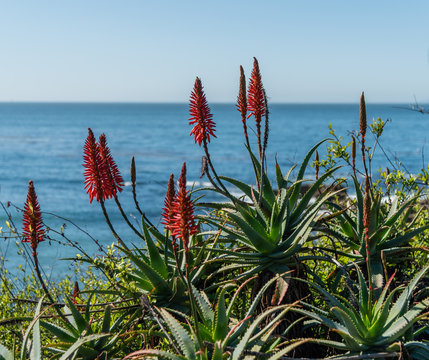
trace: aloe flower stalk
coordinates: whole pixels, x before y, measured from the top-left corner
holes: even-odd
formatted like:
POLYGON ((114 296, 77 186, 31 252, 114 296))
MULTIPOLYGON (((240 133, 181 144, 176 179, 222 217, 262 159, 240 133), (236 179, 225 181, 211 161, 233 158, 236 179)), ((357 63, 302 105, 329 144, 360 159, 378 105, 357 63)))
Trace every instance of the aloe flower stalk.
POLYGON ((356 140, 354 136, 352 136, 352 146, 351 150, 352 160, 352 168, 355 178, 356 176, 356 140))
POLYGON ((365 101, 364 92, 362 92, 360 100, 360 127, 361 141, 363 145, 365 141, 365 139, 367 126, 366 107, 365 101))
POLYGON ((172 235, 182 240, 186 254, 189 252, 189 238, 198 231, 195 223, 194 212, 194 206, 191 200, 189 193, 186 189, 186 163, 183 163, 181 174, 179 180, 179 188, 173 202, 173 208, 175 213, 173 219, 173 221, 170 227, 172 231, 172 235))
POLYGON ((360 119, 359 126, 360 124, 361 144, 362 160, 364 167, 366 176, 370 176, 369 175, 366 163, 365 154, 365 139, 367 127, 366 105, 365 102, 364 92, 362 92, 360 100, 360 119))
POLYGON ((171 230, 174 219, 175 213, 174 204, 173 204, 176 194, 174 180, 174 176, 172 173, 169 178, 167 190, 164 202, 164 206, 162 216, 163 220, 160 222, 165 225, 166 230, 171 230))
POLYGON ((85 142, 84 149, 84 165, 85 169, 84 173, 85 179, 85 187, 89 196, 91 204, 94 198, 98 201, 107 199, 112 194, 111 185, 101 157, 98 144, 97 144, 92 130, 88 127, 88 136, 85 142))
POLYGON ((370 233, 370 215, 371 207, 370 188, 369 179, 367 175, 365 178, 365 193, 363 205, 363 214, 364 236, 366 252, 366 260, 368 272, 368 276, 369 288, 370 292, 372 292, 372 285, 370 261, 370 248, 369 250, 370 245, 369 240, 370 236, 369 231, 370 233))
POLYGON ((197 77, 195 81, 194 88, 191 94, 190 103, 190 113, 189 124, 194 126, 189 135, 194 135, 195 143, 203 144, 203 148, 206 155, 207 161, 211 171, 213 172, 214 177, 217 181, 222 189, 209 177, 209 179, 213 186, 219 191, 223 192, 233 200, 228 191, 219 178, 212 163, 207 144, 210 142, 210 136, 216 137, 214 133, 215 125, 212 119, 213 118, 204 93, 202 84, 200 79, 197 77))
POLYGON ((32 250, 33 250, 33 256, 37 262, 36 252, 38 244, 39 243, 44 240, 44 232, 42 218, 40 208, 37 197, 34 187, 33 181, 29 181, 27 200, 24 206, 23 225, 23 238, 22 242, 29 242, 32 250))
POLYGON ((134 155, 131 160, 130 170, 132 189, 133 197, 136 208, 140 215, 145 216, 139 205, 137 198, 136 187, 136 168, 134 155))
POLYGON ((114 160, 112 156, 109 148, 107 144, 106 136, 104 133, 99 136, 98 151, 102 161, 101 167, 100 167, 103 172, 105 172, 104 178, 106 178, 109 183, 107 189, 108 187, 109 193, 105 195, 108 197, 115 197, 117 194, 117 192, 121 192, 124 185, 124 181, 114 160))
MULTIPOLYGON (((102 160, 102 170, 106 173, 105 177, 109 183, 109 188, 110 190, 109 197, 113 197, 121 214, 129 227, 133 230, 136 235, 143 239, 145 238, 142 235, 134 226, 129 220, 123 209, 121 204, 118 198, 117 193, 122 191, 123 183, 123 179, 111 155, 110 150, 107 145, 106 138, 104 134, 102 134, 99 139, 98 149, 102 160)), ((143 212, 143 219, 147 222, 152 226, 153 225, 143 212)))
POLYGON ((261 158, 262 154, 261 131, 261 124, 262 118, 266 113, 266 106, 264 91, 261 78, 258 61, 254 57, 254 62, 248 90, 248 111, 251 113, 248 115, 248 119, 252 115, 254 116, 256 124, 256 128, 258 148, 260 157, 261 158))
POLYGON ((237 108, 241 115, 242 119, 244 133, 247 146, 250 147, 247 130, 247 108, 246 87, 246 81, 244 71, 242 66, 240 66, 240 75, 239 94, 237 98, 237 108))
MULTIPOLYGON (((200 334, 198 320, 196 300, 193 294, 189 271, 189 238, 199 230, 195 223, 194 212, 194 207, 189 193, 186 189, 186 163, 183 163, 181 173, 179 180, 179 187, 173 202, 173 208, 174 214, 172 223, 170 227, 172 231, 173 240, 175 243, 175 237, 180 238, 183 244, 185 256, 185 270, 184 279, 187 285, 188 291, 194 322, 194 328, 198 342, 201 349, 205 349, 200 334)), ((176 264, 178 265, 178 259, 176 246, 174 242, 173 249, 176 259, 176 264)), ((183 277, 183 275, 178 267, 179 272, 183 277)), ((166 197, 170 197, 168 193, 166 197)))
MULTIPOLYGON (((85 143, 84 149, 85 185, 90 198, 90 203, 95 198, 100 204, 107 223, 116 239, 120 242, 122 246, 126 246, 115 231, 105 208, 104 200, 113 197, 122 216, 125 220, 127 224, 140 238, 145 239, 134 226, 130 222, 121 205, 117 196, 117 193, 122 191, 124 183, 123 179, 111 154, 107 143, 105 134, 102 134, 99 139, 99 143, 96 142, 92 131, 89 127, 88 132, 88 136, 85 143)), ((152 226, 153 226, 143 213, 143 218, 152 226)))
POLYGON ((215 129, 215 125, 212 119, 213 115, 211 114, 210 109, 207 102, 206 97, 203 91, 203 87, 200 79, 197 77, 195 81, 194 88, 191 94, 190 107, 190 113, 189 124, 194 126, 191 131, 190 135, 194 134, 195 143, 198 143, 201 147, 201 143, 206 142, 210 143, 210 136, 216 137, 214 133, 215 129))
POLYGON ((30 246, 33 251, 32 255, 34 262, 34 268, 38 279, 41 285, 43 290, 54 307, 59 316, 66 319, 53 299, 43 279, 40 271, 37 253, 37 248, 39 243, 44 240, 45 233, 42 220, 41 212, 37 197, 35 190, 33 181, 29 181, 27 198, 24 206, 23 223, 23 238, 22 242, 29 242, 30 246))
MULTIPOLYGON (((88 136, 85 142, 84 149, 84 164, 85 170, 84 174, 85 178, 85 187, 90 198, 90 203, 92 203, 94 196, 100 204, 105 220, 114 236, 122 246, 126 248, 126 246, 115 230, 111 222, 105 207, 104 201, 115 194, 118 189, 114 190, 111 189, 113 183, 109 176, 107 169, 108 166, 103 159, 100 153, 100 145, 97 144, 92 130, 88 127, 88 136)), ((113 159, 112 162, 114 164, 113 159)))

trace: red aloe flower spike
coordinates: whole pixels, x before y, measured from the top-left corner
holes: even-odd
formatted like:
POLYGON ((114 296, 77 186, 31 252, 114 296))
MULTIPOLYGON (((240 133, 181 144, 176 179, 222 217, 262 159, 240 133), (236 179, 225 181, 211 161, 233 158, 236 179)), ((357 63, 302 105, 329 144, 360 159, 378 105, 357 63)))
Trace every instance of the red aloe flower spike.
POLYGON ((33 256, 35 253, 39 242, 44 241, 44 232, 40 208, 35 191, 33 181, 29 181, 27 200, 24 206, 23 225, 23 238, 22 242, 30 242, 30 245, 33 251, 33 256))
POLYGON ((88 127, 88 136, 85 142, 84 149, 84 162, 83 166, 85 167, 84 175, 85 179, 84 184, 90 199, 91 204, 95 196, 97 201, 105 200, 111 192, 109 186, 109 182, 106 178, 106 173, 103 169, 103 164, 95 138, 92 130, 88 127))
POLYGON ((109 194, 106 194, 106 197, 115 197, 118 191, 121 192, 124 185, 124 181, 114 160, 107 145, 106 137, 104 133, 99 136, 98 150, 102 161, 102 171, 105 172, 105 176, 103 178, 107 180, 109 183, 107 187, 110 191, 109 194))
POLYGON ((37 253, 37 247, 40 242, 44 240, 45 229, 44 229, 39 205, 34 187, 33 181, 29 181, 27 200, 24 206, 23 223, 23 238, 22 242, 30 242, 30 246, 33 250, 32 255, 34 263, 34 268, 38 279, 45 293, 59 315, 64 321, 68 322, 67 318, 64 315, 59 309, 58 306, 51 296, 47 287, 43 279, 40 271, 37 253))
POLYGON ((253 68, 249 84, 248 95, 248 111, 251 113, 248 115, 248 119, 252 114, 255 118, 256 124, 258 137, 258 141, 260 141, 260 133, 261 122, 262 116, 265 116, 266 112, 264 93, 258 61, 254 58, 253 68))
POLYGON ((190 135, 194 134, 195 143, 198 143, 201 147, 201 143, 204 141, 210 142, 210 136, 216 137, 214 133, 215 129, 215 125, 212 119, 213 115, 210 113, 210 109, 207 103, 206 97, 203 91, 203 87, 200 79, 197 77, 195 81, 194 88, 191 94, 190 103, 190 113, 189 124, 194 126, 191 131, 190 135))
POLYGON ((176 194, 174 180, 174 175, 172 174, 171 173, 168 183, 167 191, 164 203, 164 206, 162 215, 163 221, 162 219, 161 223, 164 224, 166 229, 171 230, 174 221, 175 211, 173 204, 174 199, 176 194))
POLYGON ((182 239, 185 251, 186 252, 188 251, 189 239, 191 235, 195 234, 198 230, 196 223, 195 225, 194 211, 194 207, 190 196, 186 190, 186 163, 183 163, 181 174, 179 180, 179 188, 174 200, 173 204, 175 213, 173 223, 171 227, 172 229, 172 235, 182 239))

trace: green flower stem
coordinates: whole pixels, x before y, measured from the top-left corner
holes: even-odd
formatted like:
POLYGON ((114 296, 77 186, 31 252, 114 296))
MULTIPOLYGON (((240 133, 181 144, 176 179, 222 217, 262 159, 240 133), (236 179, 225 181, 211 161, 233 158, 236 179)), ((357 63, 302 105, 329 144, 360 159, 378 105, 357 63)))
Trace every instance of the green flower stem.
POLYGON ((52 297, 41 275, 38 260, 36 249, 33 249, 33 253, 32 254, 34 261, 34 268, 38 279, 41 285, 44 292, 48 298, 51 303, 52 303, 55 310, 61 319, 67 323, 69 323, 68 319, 67 319, 61 311, 57 304, 52 297))
MULTIPOLYGON (((118 208, 122 216, 126 222, 128 226, 132 229, 135 234, 143 240, 145 240, 144 236, 132 225, 127 216, 122 208, 122 207, 117 196, 115 194, 114 198, 118 208)), ((150 224, 153 228, 153 224, 149 223, 149 226, 150 224)))
POLYGON ((106 222, 108 225, 113 235, 121 246, 128 250, 130 250, 129 249, 116 232, 111 222, 105 207, 104 200, 102 199, 100 199, 100 203, 104 217, 105 217, 106 222))
POLYGON ((203 354, 204 352, 204 345, 201 339, 198 322, 198 315, 196 309, 195 299, 192 291, 192 287, 189 275, 189 270, 188 261, 189 259, 188 252, 185 252, 186 259, 185 272, 186 281, 188 289, 191 306, 192 315, 194 320, 194 322, 195 332, 200 349, 203 354))
MULTIPOLYGON (((204 137, 203 142, 203 146, 207 159, 209 165, 211 170, 212 171, 215 178, 219 184, 222 188, 225 195, 229 197, 232 201, 234 204, 237 200, 231 195, 222 182, 217 174, 211 161, 211 158, 209 153, 206 139, 204 137)), ((217 188, 216 184, 212 181, 211 181, 213 185, 217 188)))

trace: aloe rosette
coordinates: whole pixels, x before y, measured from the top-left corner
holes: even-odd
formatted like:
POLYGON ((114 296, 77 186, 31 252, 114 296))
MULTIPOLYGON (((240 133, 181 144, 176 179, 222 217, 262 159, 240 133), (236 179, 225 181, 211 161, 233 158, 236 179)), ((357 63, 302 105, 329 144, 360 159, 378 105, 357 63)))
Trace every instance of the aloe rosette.
POLYGON ((126 332, 132 322, 139 313, 135 308, 126 309, 118 316, 113 316, 111 304, 104 306, 103 315, 96 322, 91 311, 94 304, 91 304, 92 295, 90 295, 83 310, 79 310, 70 298, 66 297, 66 305, 63 310, 66 317, 67 321, 62 321, 60 325, 44 320, 40 320, 40 325, 48 331, 52 340, 57 339, 46 345, 47 349, 54 354, 52 358, 62 360, 68 359, 72 357, 78 359, 92 359, 105 356, 109 358, 115 358, 118 353, 127 339, 126 332))
MULTIPOLYGON (((111 312, 112 306, 105 306, 103 316, 95 321, 91 309, 91 295, 82 313, 70 298, 66 297, 67 304, 63 308, 63 317, 59 318, 61 322, 49 320, 50 317, 45 315, 48 308, 42 308, 44 297, 40 299, 36 307, 34 317, 22 317, 2 320, 6 321, 14 320, 25 321, 30 321, 23 338, 20 359, 42 360, 44 358, 54 359, 65 360, 72 358, 86 360, 104 357, 111 359, 117 358, 117 354, 127 340, 125 334, 134 318, 133 314, 138 313, 135 309, 131 308, 114 317, 111 312), (49 343, 42 346, 41 335, 41 328, 45 329, 49 343)), ((11 351, 0 344, 0 359, 13 360, 19 358, 14 355, 15 350, 11 351)))
POLYGON ((273 360, 281 357, 308 340, 296 340, 279 350, 276 346, 280 343, 279 339, 271 336, 273 331, 287 312, 291 310, 292 304, 275 306, 258 315, 254 315, 257 305, 263 294, 275 280, 274 277, 261 289, 242 319, 237 319, 232 316, 232 309, 236 304, 243 286, 237 289, 232 297, 226 298, 230 285, 223 287, 218 294, 216 304, 212 304, 204 292, 193 289, 199 315, 198 327, 203 346, 201 347, 194 330, 189 326, 190 320, 185 314, 163 308, 157 309, 167 328, 169 336, 165 336, 168 341, 173 341, 176 352, 167 351, 153 348, 139 350, 128 355, 125 359, 148 357, 153 357, 176 360, 203 360, 242 359, 244 355, 249 359, 259 359, 261 355, 265 358, 273 360), (180 318, 186 321, 181 322, 180 318))
MULTIPOLYGON (((391 204, 383 204, 381 196, 377 193, 372 201, 369 213, 370 221, 368 242, 369 248, 371 273, 373 285, 381 291, 384 281, 383 256, 389 259, 389 264, 397 264, 404 260, 403 254, 412 251, 422 250, 427 251, 427 249, 408 246, 411 240, 429 228, 429 224, 422 226, 416 226, 420 211, 411 217, 412 206, 418 200, 419 194, 399 204, 399 198, 394 198, 391 204)), ((356 195, 356 202, 355 207, 346 211, 336 204, 330 204, 335 211, 339 210, 340 214, 329 226, 321 230, 337 238, 344 246, 344 251, 336 250, 338 254, 345 255, 358 264, 365 264, 367 255, 365 239, 363 215, 364 211, 364 195, 357 180, 353 178, 356 195)), ((333 250, 323 249, 327 251, 333 250)))
POLYGON ((143 234, 146 245, 146 249, 140 249, 134 246, 134 250, 121 248, 124 253, 131 263, 132 267, 125 275, 128 285, 128 291, 135 293, 137 297, 139 293, 149 295, 151 299, 159 306, 166 306, 183 308, 187 304, 188 298, 186 294, 186 286, 178 272, 178 267, 184 269, 184 264, 183 257, 181 257, 182 261, 176 265, 176 261, 171 250, 170 241, 166 236, 162 234, 155 228, 149 227, 143 220, 143 234))
POLYGON ((220 177, 236 187, 251 201, 246 203, 245 198, 239 199, 233 203, 198 203, 199 206, 211 207, 218 210, 223 210, 225 217, 218 222, 209 217, 201 217, 202 221, 212 225, 221 231, 222 242, 232 245, 241 244, 241 251, 234 251, 226 249, 212 249, 219 253, 219 259, 232 264, 228 265, 228 269, 246 267, 250 268, 239 277, 247 277, 267 269, 275 273, 289 271, 291 266, 296 266, 296 256, 309 238, 318 220, 322 217, 321 208, 334 193, 328 188, 322 191, 320 189, 324 181, 336 171, 338 167, 332 168, 321 176, 309 188, 302 196, 301 192, 305 170, 312 155, 316 149, 323 141, 321 141, 309 151, 299 169, 296 181, 289 181, 294 166, 284 176, 278 164, 276 166, 276 176, 278 191, 275 191, 265 172, 260 173, 260 163, 249 149, 258 184, 263 184, 261 193, 253 187, 242 182, 228 177, 220 177))
POLYGON ((414 291, 429 269, 429 265, 419 271, 406 287, 398 287, 388 293, 389 286, 393 279, 393 275, 384 287, 379 297, 374 301, 371 296, 371 290, 367 285, 360 269, 356 266, 359 281, 358 288, 358 296, 352 295, 354 302, 342 297, 333 295, 321 287, 313 283, 309 283, 315 290, 324 296, 330 308, 326 312, 310 304, 302 303, 303 308, 294 308, 293 311, 306 316, 327 327, 341 336, 343 342, 320 339, 314 339, 310 341, 339 349, 346 350, 351 354, 361 353, 359 354, 382 352, 390 352, 399 351, 402 345, 411 353, 415 351, 415 359, 429 359, 429 347, 427 342, 414 341, 414 337, 427 327, 427 322, 421 326, 415 326, 420 320, 427 319, 427 312, 429 308, 429 297, 412 304, 414 291))

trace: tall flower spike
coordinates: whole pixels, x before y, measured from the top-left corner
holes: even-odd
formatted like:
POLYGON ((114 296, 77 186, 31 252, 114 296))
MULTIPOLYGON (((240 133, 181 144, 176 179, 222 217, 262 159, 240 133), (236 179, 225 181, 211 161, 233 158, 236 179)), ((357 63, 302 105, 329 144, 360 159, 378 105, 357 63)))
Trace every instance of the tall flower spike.
POLYGON ((265 104, 263 88, 259 66, 258 62, 256 58, 254 58, 254 63, 249 85, 248 94, 248 109, 250 112, 249 116, 254 115, 256 121, 261 120, 261 117, 265 115, 265 104))
POLYGON ((98 202, 100 199, 105 200, 111 192, 108 179, 106 177, 106 173, 103 169, 103 164, 95 138, 92 130, 88 127, 88 136, 85 142, 84 149, 84 162, 83 166, 85 167, 84 175, 85 179, 84 184, 90 199, 90 203, 92 203, 94 196, 98 202))
POLYGON ((191 198, 186 189, 186 163, 183 163, 181 174, 179 180, 179 188, 174 200, 173 204, 175 213, 173 222, 172 227, 173 232, 172 235, 176 236, 182 239, 185 251, 188 252, 189 238, 198 231, 198 229, 195 223, 194 212, 194 207, 191 198))
POLYGON ((115 162, 111 155, 109 147, 107 145, 106 137, 104 132, 99 138, 98 150, 102 161, 102 165, 101 170, 106 173, 103 178, 108 181, 108 186, 106 187, 110 192, 105 196, 109 197, 116 196, 117 192, 121 192, 123 187, 124 183, 123 179, 115 162))
POLYGON ((164 202, 164 206, 162 215, 163 221, 162 219, 161 223, 164 224, 166 229, 171 230, 174 220, 175 210, 173 204, 174 199, 176 194, 174 180, 174 175, 172 174, 171 173, 168 183, 167 191, 166 196, 164 202))
POLYGON ((360 100, 360 121, 359 123, 360 127, 361 141, 361 145, 362 161, 365 171, 366 176, 370 176, 369 175, 368 169, 366 164, 365 147, 365 139, 367 127, 367 123, 366 106, 365 101, 364 92, 362 92, 360 100))
POLYGON ((249 146, 248 136, 247 129, 247 109, 246 86, 246 81, 244 71, 242 66, 240 66, 240 75, 239 94, 237 100, 237 108, 241 114, 243 126, 244 133, 247 145, 249 146))
POLYGON ((22 242, 29 242, 34 253, 37 249, 38 243, 44 240, 44 232, 40 208, 35 191, 33 181, 29 181, 27 200, 24 206, 23 225, 23 238, 22 242))
POLYGON ((258 61, 254 58, 253 68, 249 84, 248 95, 248 110, 249 112, 248 119, 252 114, 255 118, 257 135, 257 139, 259 151, 261 154, 261 122, 262 118, 266 113, 265 99, 263 86, 262 84, 258 61))
POLYGON ((354 136, 352 136, 352 146, 351 150, 352 162, 352 169, 355 175, 356 175, 356 140, 354 136))
POLYGON ((365 138, 367 126, 366 108, 365 101, 364 92, 362 92, 360 100, 360 132, 362 140, 361 141, 363 145, 365 142, 365 138))
POLYGON ((210 136, 216 137, 214 133, 215 129, 215 124, 212 120, 213 116, 210 111, 205 95, 203 91, 203 87, 200 79, 197 77, 195 81, 194 88, 191 94, 190 103, 190 113, 189 124, 194 126, 191 131, 190 135, 194 134, 195 143, 198 143, 201 147, 201 143, 205 141, 210 142, 210 136))
POLYGON ((243 125, 246 125, 245 118, 246 120, 247 112, 247 108, 246 87, 246 81, 244 71, 242 66, 240 66, 240 79, 239 90, 239 94, 237 98, 237 108, 240 112, 242 116, 244 122, 243 125))

